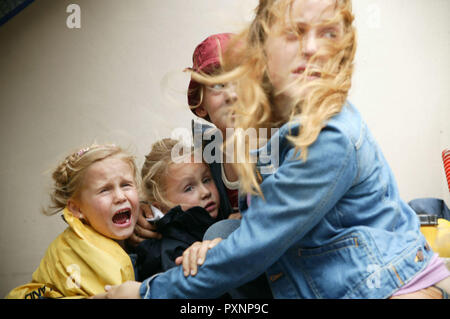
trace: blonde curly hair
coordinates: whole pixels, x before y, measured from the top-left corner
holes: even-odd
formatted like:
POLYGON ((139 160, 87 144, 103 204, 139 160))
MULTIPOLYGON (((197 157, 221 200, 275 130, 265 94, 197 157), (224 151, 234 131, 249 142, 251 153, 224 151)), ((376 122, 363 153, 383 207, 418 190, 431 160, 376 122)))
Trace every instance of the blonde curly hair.
POLYGON ((137 168, 134 157, 126 152, 121 147, 114 145, 101 145, 93 144, 88 147, 83 148, 65 157, 65 158, 52 173, 52 177, 54 184, 50 197, 51 203, 47 209, 43 209, 43 213, 47 215, 52 215, 57 213, 66 207, 69 199, 77 198, 82 188, 83 179, 87 168, 93 164, 110 157, 117 157, 123 160, 128 164, 132 170, 136 185, 139 188, 140 181, 137 168))

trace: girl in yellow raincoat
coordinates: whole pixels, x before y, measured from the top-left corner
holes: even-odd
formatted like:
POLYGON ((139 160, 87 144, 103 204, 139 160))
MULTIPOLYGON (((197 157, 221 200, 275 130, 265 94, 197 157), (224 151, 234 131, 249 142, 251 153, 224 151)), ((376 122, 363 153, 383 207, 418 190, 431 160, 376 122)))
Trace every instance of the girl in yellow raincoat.
POLYGON ((53 173, 54 189, 51 195, 52 206, 44 212, 50 215, 63 210, 63 217, 69 226, 49 246, 37 270, 33 273, 31 282, 12 290, 6 297, 17 299, 58 298, 85 298, 103 292, 105 285, 116 285, 134 279, 134 272, 130 258, 121 246, 123 240, 129 237, 132 233, 136 222, 139 209, 138 182, 138 172, 133 157, 125 153, 121 148, 114 145, 92 145, 66 157, 53 173))

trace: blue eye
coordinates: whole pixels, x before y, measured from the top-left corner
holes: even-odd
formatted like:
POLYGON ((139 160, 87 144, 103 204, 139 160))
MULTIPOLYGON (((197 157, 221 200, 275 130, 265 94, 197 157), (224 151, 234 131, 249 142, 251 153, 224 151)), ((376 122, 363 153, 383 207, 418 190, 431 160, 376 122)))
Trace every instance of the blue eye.
POLYGON ((333 39, 337 37, 337 32, 333 30, 328 30, 324 32, 323 33, 323 37, 331 39, 333 39))
POLYGON ((225 89, 227 87, 226 84, 218 83, 219 84, 215 84, 208 87, 211 88, 213 90, 217 91, 221 91, 225 89))

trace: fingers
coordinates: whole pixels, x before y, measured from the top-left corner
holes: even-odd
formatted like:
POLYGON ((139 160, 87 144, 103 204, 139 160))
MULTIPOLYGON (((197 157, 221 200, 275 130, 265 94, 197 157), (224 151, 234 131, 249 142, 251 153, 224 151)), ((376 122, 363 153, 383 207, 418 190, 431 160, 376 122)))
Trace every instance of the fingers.
POLYGON ((144 238, 139 237, 133 233, 127 240, 126 238, 127 244, 128 244, 133 247, 134 247, 138 246, 141 242, 145 240, 144 238))
POLYGON ((106 292, 91 297, 90 299, 141 299, 139 291, 141 283, 134 281, 128 281, 122 284, 111 286, 107 285, 104 287, 106 292))
POLYGON ((136 224, 134 231, 134 235, 136 235, 138 237, 145 239, 150 238, 161 239, 161 234, 157 232, 156 231, 156 227, 146 221, 145 221, 147 224, 145 228, 138 224, 136 224))
POLYGON ((154 230, 155 228, 155 226, 150 223, 146 220, 146 218, 143 214, 139 214, 138 217, 136 225, 143 229, 154 230))
MULTIPOLYGON (((154 216, 149 205, 141 202, 140 209, 140 213, 138 216, 137 222, 135 227, 134 232, 135 237, 139 237, 142 239, 153 238, 157 239, 161 239, 161 234, 156 232, 156 226, 148 222, 146 219, 154 216)), ((143 240, 136 240, 140 243, 143 240)))
POLYGON ((223 240, 221 239, 223 238, 218 237, 218 238, 213 239, 210 243, 208 247, 209 247, 209 249, 213 248, 214 247, 223 240))
POLYGON ((111 290, 112 286, 108 285, 105 285, 104 290, 105 288, 105 293, 101 293, 90 297, 89 299, 109 299, 109 291, 111 290))
POLYGON ((187 277, 192 271, 190 262, 192 257, 191 256, 192 254, 196 254, 196 250, 198 249, 198 244, 199 246, 200 242, 196 242, 193 244, 187 249, 183 252, 183 258, 182 263, 184 275, 187 277))
POLYGON ((137 225, 136 224, 134 231, 131 236, 127 239, 127 244, 128 244, 134 247, 138 246, 141 242, 148 238, 161 239, 162 235, 158 232, 144 229, 137 225))
POLYGON ((153 213, 149 205, 145 202, 140 202, 140 212, 139 212, 133 234, 127 239, 127 244, 133 247, 137 246, 143 241, 150 238, 157 239, 161 239, 162 235, 156 232, 156 226, 150 223, 145 219, 148 218, 153 217, 153 213))
POLYGON ((214 240, 210 241, 209 240, 202 242, 197 252, 197 265, 202 265, 204 262, 206 258, 206 253, 207 255, 208 250, 214 247, 221 241, 222 241, 222 238, 215 238, 214 240))
POLYGON ((150 218, 154 217, 153 212, 148 204, 144 202, 141 202, 140 205, 141 214, 144 218, 150 218))
POLYGON ((197 256, 196 262, 198 265, 202 265, 203 264, 206 257, 206 254, 209 249, 210 249, 209 245, 210 245, 209 241, 204 241, 198 251, 197 256))
POLYGON ((202 265, 205 261, 208 250, 212 248, 218 244, 222 240, 221 238, 217 238, 211 241, 207 240, 202 242, 196 242, 183 252, 183 255, 175 259, 175 263, 178 265, 182 264, 183 272, 186 277, 190 275, 195 276, 198 270, 198 266, 202 265))
POLYGON ((198 260, 199 253, 202 248, 203 243, 199 242, 198 242, 191 246, 191 251, 189 257, 188 264, 189 262, 190 275, 195 276, 197 272, 198 260))

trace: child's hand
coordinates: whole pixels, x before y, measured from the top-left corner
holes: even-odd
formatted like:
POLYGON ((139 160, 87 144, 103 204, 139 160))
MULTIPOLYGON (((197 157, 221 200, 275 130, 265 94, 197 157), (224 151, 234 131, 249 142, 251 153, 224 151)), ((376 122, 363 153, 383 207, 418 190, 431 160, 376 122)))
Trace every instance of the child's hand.
POLYGON ((175 263, 178 265, 182 264, 184 274, 186 277, 190 275, 195 276, 197 272, 197 267, 203 264, 205 260, 207 251, 217 245, 223 238, 216 238, 212 241, 208 240, 201 242, 196 242, 183 252, 183 255, 176 258, 175 263))
POLYGON ((128 281, 120 285, 112 286, 105 286, 105 293, 100 294, 92 296, 91 299, 141 299, 139 291, 141 284, 140 282, 132 281, 128 281))
POLYGON ((238 210, 238 212, 230 214, 228 218, 229 219, 242 219, 241 213, 238 210))
POLYGON ((140 207, 140 214, 138 214, 138 219, 132 235, 127 240, 128 244, 134 247, 138 245, 146 239, 150 238, 161 239, 162 235, 156 232, 156 227, 147 221, 146 218, 150 218, 153 217, 153 213, 150 207, 147 203, 141 202, 140 207))

